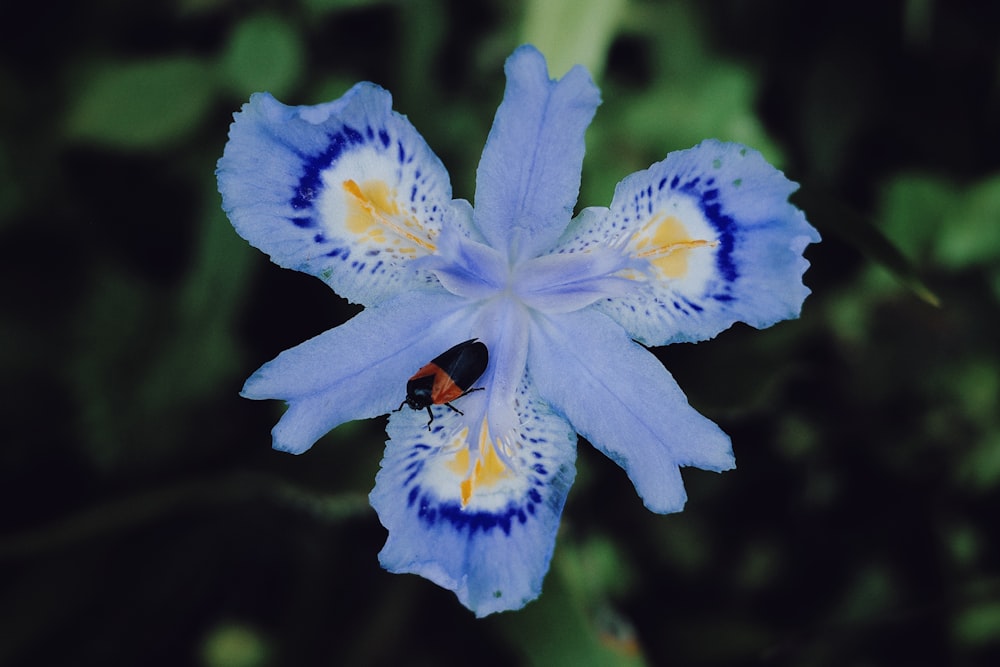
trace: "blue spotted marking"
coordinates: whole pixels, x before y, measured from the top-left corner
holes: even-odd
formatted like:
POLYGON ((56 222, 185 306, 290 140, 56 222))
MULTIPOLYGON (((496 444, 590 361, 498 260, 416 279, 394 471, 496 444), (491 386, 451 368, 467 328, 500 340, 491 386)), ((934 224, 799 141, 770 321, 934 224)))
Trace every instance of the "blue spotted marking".
POLYGON ((290 203, 294 210, 300 210, 311 207, 313 202, 322 189, 321 174, 339 159, 348 145, 348 141, 343 131, 328 135, 329 142, 325 150, 316 156, 304 157, 303 172, 290 203))
POLYGON ((704 308, 693 302, 687 299, 684 299, 684 303, 690 308, 696 312, 703 312, 704 308))
POLYGON ((391 142, 390 137, 388 133, 385 129, 380 129, 378 133, 379 138, 384 148, 388 148, 391 142))
MULTIPOLYGON (((374 140, 374 132, 370 126, 365 133, 345 124, 339 131, 329 134, 327 147, 317 155, 303 157, 303 173, 290 200, 291 207, 295 210, 310 208, 323 189, 321 174, 335 164, 347 149, 365 144, 374 140)), ((386 149, 389 144, 389 138, 385 130, 380 130, 378 136, 386 149)))
POLYGON ((697 177, 684 185, 681 191, 695 198, 703 213, 718 233, 719 247, 715 256, 718 271, 727 282, 733 282, 738 278, 739 274, 733 255, 735 244, 735 234, 736 224, 735 220, 724 212, 721 205, 718 201, 718 189, 713 189, 703 193, 696 188, 701 179, 697 177))
POLYGON ((414 486, 410 491, 407 498, 407 506, 412 507, 420 493, 420 486, 414 486))
POLYGON ((316 226, 315 220, 310 216, 295 216, 287 218, 296 226, 303 229, 310 228, 316 226))
POLYGON ((363 134, 350 126, 344 125, 342 130, 350 144, 363 144, 365 141, 363 134))
POLYGON ((667 182, 667 178, 663 177, 660 181, 657 188, 658 191, 662 191, 667 182))
POLYGON ((419 474, 422 470, 423 466, 421 461, 421 465, 417 466, 417 468, 412 471, 403 484, 404 487, 408 486, 419 474))
POLYGON ((468 530, 470 536, 479 531, 488 534, 499 527, 508 537, 512 526, 512 520, 516 518, 520 523, 524 523, 527 518, 522 508, 513 503, 508 504, 503 510, 496 512, 477 511, 473 512, 465 510, 456 502, 448 502, 434 506, 431 498, 423 495, 418 512, 418 517, 427 524, 432 525, 440 519, 449 523, 459 531, 468 530))

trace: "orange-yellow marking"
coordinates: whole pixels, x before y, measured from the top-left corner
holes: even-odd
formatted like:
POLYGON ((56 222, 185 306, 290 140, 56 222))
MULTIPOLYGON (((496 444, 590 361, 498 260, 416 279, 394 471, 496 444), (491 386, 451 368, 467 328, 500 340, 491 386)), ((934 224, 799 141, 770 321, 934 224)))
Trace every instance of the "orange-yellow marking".
MULTIPOLYGON (((426 239, 415 234, 396 222, 401 216, 398 204, 392 191, 384 181, 374 180, 368 181, 360 186, 351 178, 342 183, 344 190, 352 196, 348 201, 348 209, 346 224, 349 231, 360 236, 367 236, 375 243, 385 243, 384 229, 387 229, 400 238, 405 239, 431 252, 435 251, 436 247, 426 239)), ((400 252, 415 253, 415 248, 401 248, 400 252)), ((413 219, 411 224, 419 228, 419 223, 413 219)))
POLYGON ((494 443, 490 439, 488 423, 484 418, 479 436, 478 455, 470 470, 471 457, 470 448, 467 444, 467 430, 463 431, 460 437, 462 445, 452 461, 448 464, 451 470, 459 474, 467 474, 466 478, 460 483, 461 503, 464 509, 478 486, 487 487, 494 485, 509 474, 508 469, 497 453, 494 443))
POLYGON ((687 273, 688 251, 701 247, 716 247, 719 242, 690 238, 682 222, 674 216, 663 217, 657 216, 644 226, 642 230, 634 235, 636 257, 647 259, 666 277, 673 278, 681 277, 687 273), (651 229, 653 234, 647 234, 651 229))

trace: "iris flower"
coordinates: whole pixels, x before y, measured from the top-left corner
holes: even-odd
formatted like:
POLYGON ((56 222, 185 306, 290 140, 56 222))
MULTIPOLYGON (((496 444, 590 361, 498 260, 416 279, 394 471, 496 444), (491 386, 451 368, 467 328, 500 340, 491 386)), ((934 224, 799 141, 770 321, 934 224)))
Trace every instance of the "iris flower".
POLYGON ((722 472, 735 466, 729 438, 717 425, 693 409, 672 377, 646 346, 709 339, 739 320, 758 328, 798 315, 805 296, 803 248, 820 237, 787 198, 797 187, 749 147, 709 140, 628 176, 618 184, 610 208, 586 208, 573 218, 585 149, 584 134, 600 102, 599 92, 582 66, 550 81, 544 57, 531 46, 521 46, 506 61, 507 86, 478 166, 475 205, 453 197, 447 171, 406 117, 392 110, 390 93, 372 83, 359 83, 338 100, 314 106, 285 106, 266 93, 254 94, 235 118, 217 173, 224 208, 237 232, 281 266, 313 274, 364 310, 347 322, 278 355, 248 378, 241 394, 250 399, 283 399, 289 406, 272 432, 275 449, 301 454, 339 423, 388 414, 388 442, 370 501, 389 534, 379 560, 391 572, 418 574, 454 592, 477 616, 519 608, 539 595, 573 477, 578 433, 625 470, 647 508, 658 513, 680 512, 686 500, 679 466, 722 472), (479 339, 488 348, 489 362, 474 391, 434 410, 429 429, 427 412, 400 408, 408 378, 436 356, 468 339, 479 339))

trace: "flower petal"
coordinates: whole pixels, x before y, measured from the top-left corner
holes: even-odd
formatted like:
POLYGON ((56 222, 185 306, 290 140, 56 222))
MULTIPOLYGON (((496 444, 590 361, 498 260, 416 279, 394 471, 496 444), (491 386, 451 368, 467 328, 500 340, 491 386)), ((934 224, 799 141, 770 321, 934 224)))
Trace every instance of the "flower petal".
MULTIPOLYGON (((456 593, 460 601, 479 617, 499 611, 517 609, 538 596, 551 559, 562 508, 575 475, 574 465, 576 436, 567 423, 530 395, 527 385, 522 385, 516 405, 521 422, 519 432, 502 456, 486 433, 487 422, 472 430, 458 414, 442 409, 431 433, 422 414, 406 410, 390 416, 385 454, 370 501, 390 535, 379 557, 384 568, 395 573, 416 573, 456 593)), ((463 398, 462 406, 467 415, 485 408, 486 398, 475 393, 463 398)))
POLYGON ((438 237, 438 249, 435 254, 417 260, 414 265, 433 274, 443 287, 454 294, 471 299, 481 299, 486 298, 503 288, 508 273, 507 260, 494 249, 482 243, 478 243, 449 227, 444 229, 438 237))
POLYGON ((797 317, 808 291, 801 278, 809 263, 801 256, 806 244, 819 241, 819 235, 787 198, 797 187, 755 151, 739 145, 709 140, 689 150, 672 153, 665 160, 624 179, 617 187, 608 218, 590 217, 564 238, 559 252, 588 252, 597 246, 616 247, 633 259, 645 263, 645 270, 622 272, 636 283, 629 295, 598 302, 597 307, 613 317, 635 338, 650 345, 709 339, 739 320, 761 329, 783 319, 797 317))
POLYGON ((507 85, 503 101, 498 110, 478 168, 475 204, 476 222, 490 246, 506 252, 512 261, 537 256, 559 237, 569 220, 578 195, 584 151, 584 134, 600 101, 600 94, 584 68, 577 66, 558 81, 549 80, 545 59, 533 46, 522 46, 509 57, 506 64, 507 85))
POLYGON ((281 399, 288 402, 289 408, 272 431, 274 448, 298 454, 304 452, 321 436, 345 421, 376 416, 397 408, 405 396, 405 380, 433 358, 456 343, 469 338, 469 318, 464 301, 446 293, 412 292, 364 310, 347 322, 282 353, 264 365, 247 380, 241 395, 253 399, 281 399))
MULTIPOLYGON (((514 291, 527 306, 542 312, 569 312, 583 308, 599 300, 624 295, 635 289, 634 282, 617 274, 627 269, 634 268, 636 262, 616 248, 605 246, 594 246, 583 252, 556 252, 527 260, 518 265, 514 278, 514 291)), ((587 208, 577 219, 608 214, 607 209, 587 208)))
POLYGON ((410 287, 413 278, 410 260, 434 251, 434 239, 450 213, 451 191, 447 171, 406 118, 392 111, 390 94, 372 83, 360 83, 337 101, 315 106, 289 107, 267 94, 255 94, 234 118, 229 140, 217 171, 223 206, 239 234, 269 255, 275 263, 320 277, 338 293, 352 301, 370 305, 410 287))
POLYGON ((571 313, 537 318, 528 360, 528 370, 541 395, 568 418, 573 428, 625 470, 648 509, 662 513, 681 511, 686 498, 678 466, 692 466, 715 471, 727 470, 735 466, 729 438, 715 424, 691 408, 684 395, 671 376, 651 353, 631 341, 625 331, 602 313, 587 309, 571 313))

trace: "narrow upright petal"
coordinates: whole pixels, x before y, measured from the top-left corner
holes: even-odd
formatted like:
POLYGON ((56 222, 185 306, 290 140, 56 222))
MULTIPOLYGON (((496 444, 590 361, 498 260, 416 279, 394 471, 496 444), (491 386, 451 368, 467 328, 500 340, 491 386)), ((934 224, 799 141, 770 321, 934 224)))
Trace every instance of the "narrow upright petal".
POLYGON ((316 106, 288 107, 267 94, 255 94, 234 118, 228 143, 217 170, 223 205, 239 235, 270 255, 276 264, 318 276, 348 300, 369 305, 411 288, 415 280, 410 261, 435 251, 434 239, 451 213, 451 188, 446 170, 407 119, 391 110, 391 95, 376 85, 362 82, 336 101, 316 106))
POLYGON ((716 425, 693 409, 672 377, 653 355, 630 340, 625 331, 603 314, 592 310, 539 317, 529 354, 529 372, 541 395, 568 418, 574 429, 623 468, 650 510, 662 513, 681 511, 686 498, 678 466, 692 466, 720 472, 734 467, 734 460, 729 439, 716 425))
POLYGON ((576 66, 559 81, 550 81, 544 57, 534 47, 522 46, 506 62, 507 86, 503 101, 498 110, 478 168, 475 204, 476 222, 490 245, 506 252, 512 261, 536 256, 549 248, 569 222, 579 191, 582 162, 585 150, 584 134, 600 101, 600 95, 585 69, 576 66))
POLYGON ((651 345, 711 338, 738 320, 761 329, 781 320, 796 317, 809 290, 801 282, 808 263, 801 255, 806 245, 819 241, 819 235, 787 198, 797 187, 753 149, 712 140, 691 149, 670 154, 665 160, 627 177, 617 187, 608 217, 591 216, 569 229, 555 252, 585 253, 601 247, 614 247, 636 262, 633 268, 619 274, 635 281, 635 287, 625 295, 598 302, 597 306, 624 326, 634 338, 651 345))
POLYGON ((519 608, 539 595, 549 565, 564 502, 575 475, 574 465, 576 437, 569 425, 531 395, 529 386, 524 384, 517 393, 518 433, 503 444, 490 439, 484 414, 487 398, 473 393, 462 399, 466 419, 456 413, 442 413, 429 433, 422 415, 408 411, 390 416, 385 454, 370 501, 390 535, 379 557, 383 566, 391 572, 419 574, 456 593, 460 601, 478 616, 519 608))

